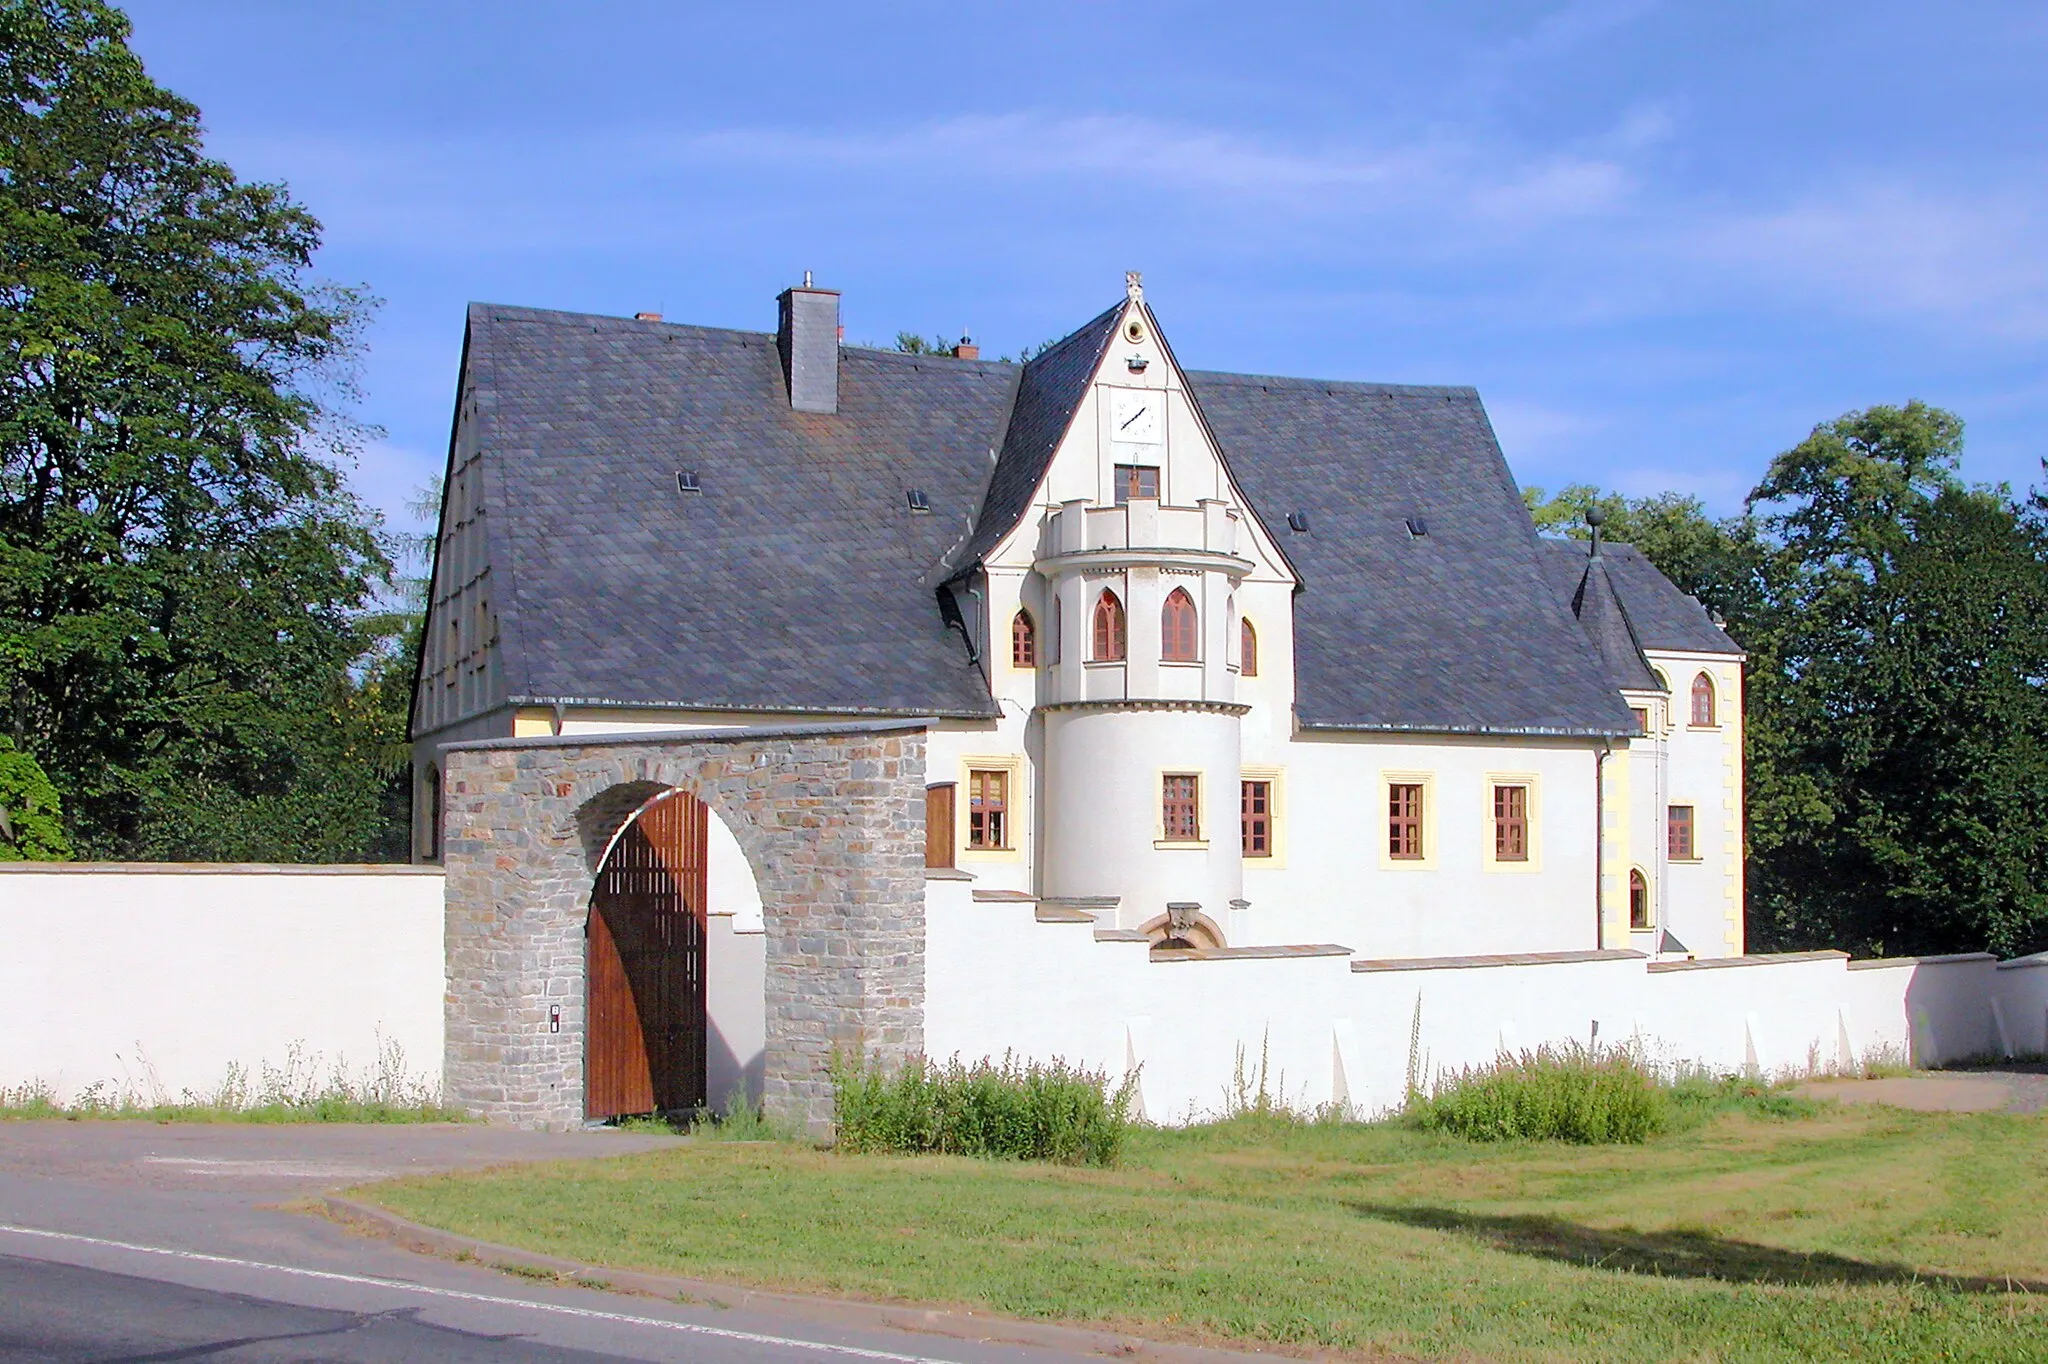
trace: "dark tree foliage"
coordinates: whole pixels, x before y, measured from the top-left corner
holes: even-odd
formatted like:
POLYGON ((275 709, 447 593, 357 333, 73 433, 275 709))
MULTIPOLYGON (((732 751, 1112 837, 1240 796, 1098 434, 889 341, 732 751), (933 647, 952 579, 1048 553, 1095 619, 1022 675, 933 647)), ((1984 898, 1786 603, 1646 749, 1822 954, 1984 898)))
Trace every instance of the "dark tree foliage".
POLYGON ((1635 501, 1577 486, 1549 499, 1531 489, 1531 507, 1547 530, 1575 528, 1597 501, 1614 538, 1635 543, 1675 581, 1725 617, 1729 631, 1749 653, 1745 715, 1748 741, 1749 941, 1753 951, 1829 948, 1888 955, 1987 950, 2008 954, 2048 948, 2048 677, 2048 500, 2015 501, 2005 490, 1965 487, 1957 472, 1963 429, 1955 415, 1918 403, 1846 413, 1774 459, 1741 517, 1715 522, 1693 501, 1672 495, 1635 501))
POLYGON ((0 624, 0 698, 6 732, 51 773, 81 852, 107 858, 345 860, 373 854, 384 836, 393 719, 402 738, 404 697, 389 697, 364 609, 391 571, 372 516, 345 492, 337 465, 353 435, 323 405, 323 395, 347 397, 348 359, 371 301, 356 291, 313 288, 307 276, 320 225, 278 185, 245 183, 204 153, 197 109, 152 82, 128 46, 126 17, 95 0, 0 0, 0 624))

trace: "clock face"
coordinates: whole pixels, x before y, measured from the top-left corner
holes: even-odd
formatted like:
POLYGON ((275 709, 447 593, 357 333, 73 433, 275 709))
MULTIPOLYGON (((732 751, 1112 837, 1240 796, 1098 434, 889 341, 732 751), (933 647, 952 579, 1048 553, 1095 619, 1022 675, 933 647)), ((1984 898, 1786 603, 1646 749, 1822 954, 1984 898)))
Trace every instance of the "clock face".
POLYGON ((1160 410, 1164 402, 1164 394, 1157 391, 1123 391, 1115 393, 1111 406, 1111 439, 1118 442, 1156 444, 1160 441, 1160 410))

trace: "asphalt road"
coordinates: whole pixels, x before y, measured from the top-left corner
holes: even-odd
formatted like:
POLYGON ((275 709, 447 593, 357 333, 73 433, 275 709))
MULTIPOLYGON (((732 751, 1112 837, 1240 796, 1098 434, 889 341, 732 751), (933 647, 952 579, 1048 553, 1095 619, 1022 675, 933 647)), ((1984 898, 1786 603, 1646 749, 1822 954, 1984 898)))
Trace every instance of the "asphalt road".
POLYGON ((267 1128, 98 1123, 0 1123, 0 1361, 455 1361, 686 1360, 698 1364, 861 1364, 1043 1364, 1075 1356, 1041 1348, 882 1329, 813 1312, 801 1315, 689 1305, 519 1279, 478 1266, 416 1255, 290 1207, 326 1189, 403 1172, 618 1154, 668 1140, 611 1133, 525 1134, 478 1128, 267 1128))

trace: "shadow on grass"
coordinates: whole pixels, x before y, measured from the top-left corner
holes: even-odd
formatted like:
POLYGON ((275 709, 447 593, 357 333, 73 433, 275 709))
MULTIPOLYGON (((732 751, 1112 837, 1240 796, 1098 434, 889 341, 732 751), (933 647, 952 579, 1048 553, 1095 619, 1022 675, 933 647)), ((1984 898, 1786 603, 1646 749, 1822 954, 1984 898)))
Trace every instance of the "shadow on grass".
POLYGON ((1967 1293, 2048 1292, 2048 1283, 2013 1278, 1960 1276, 1920 1270, 1908 1266, 1867 1262, 1824 1252, 1803 1252, 1726 1238, 1699 1231, 1641 1231, 1594 1228, 1540 1215, 1486 1215, 1433 1206, 1403 1206, 1350 1201, 1349 1209, 1371 1219, 1467 1236, 1499 1250, 1586 1267, 1673 1278, 1713 1279, 1727 1282, 1784 1285, 1918 1284, 1967 1293))

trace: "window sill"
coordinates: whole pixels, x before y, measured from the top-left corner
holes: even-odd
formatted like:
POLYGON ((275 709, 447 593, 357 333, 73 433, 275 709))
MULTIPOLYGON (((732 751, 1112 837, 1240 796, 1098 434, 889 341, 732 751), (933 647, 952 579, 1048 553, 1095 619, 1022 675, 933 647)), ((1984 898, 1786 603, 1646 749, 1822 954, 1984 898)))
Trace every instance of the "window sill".
POLYGON ((1203 666, 1201 659, 1177 659, 1161 658, 1160 667, 1167 669, 1177 669, 1198 670, 1203 666))
POLYGON ((1107 659, 1091 658, 1084 661, 1083 666, 1087 668, 1105 668, 1126 666, 1127 658, 1121 658, 1107 659))
POLYGON ((1703 865, 1705 860, 1703 857, 1697 855, 1688 857, 1669 856, 1666 860, 1670 865, 1703 865))
POLYGON ((1176 840, 1158 839, 1153 843, 1156 850, 1187 850, 1206 851, 1210 846, 1208 840, 1176 840))

